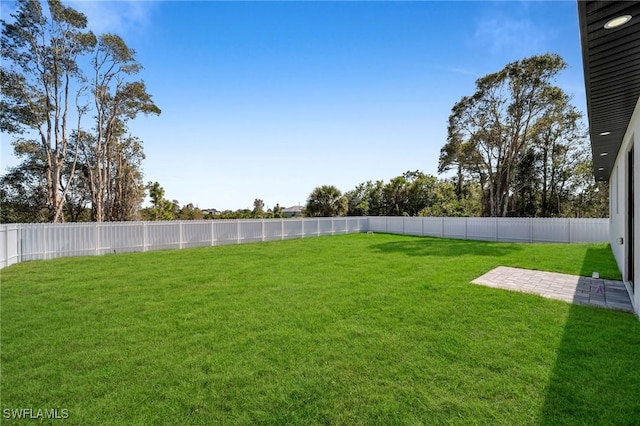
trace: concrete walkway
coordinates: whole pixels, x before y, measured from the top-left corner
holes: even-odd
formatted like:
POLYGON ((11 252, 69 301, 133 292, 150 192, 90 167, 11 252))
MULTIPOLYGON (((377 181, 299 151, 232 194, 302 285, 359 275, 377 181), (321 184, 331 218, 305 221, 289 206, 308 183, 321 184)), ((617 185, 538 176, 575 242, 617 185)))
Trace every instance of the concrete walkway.
POLYGON ((556 273, 508 267, 498 267, 471 282, 491 287, 537 294, 548 298, 557 299, 578 304, 582 304, 629 312, 633 312, 632 305, 624 284, 619 281, 585 277, 556 273))

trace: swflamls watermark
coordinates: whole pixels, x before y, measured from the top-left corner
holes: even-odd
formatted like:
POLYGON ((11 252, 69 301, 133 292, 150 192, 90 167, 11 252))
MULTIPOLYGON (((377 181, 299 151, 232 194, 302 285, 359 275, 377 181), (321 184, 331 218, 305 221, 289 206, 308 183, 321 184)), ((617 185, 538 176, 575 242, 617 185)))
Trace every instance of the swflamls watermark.
POLYGON ((67 419, 69 416, 69 410, 65 408, 46 408, 42 409, 28 408, 19 408, 15 409, 2 409, 2 417, 7 420, 11 419, 15 420, 20 419, 44 420, 61 419, 67 419))

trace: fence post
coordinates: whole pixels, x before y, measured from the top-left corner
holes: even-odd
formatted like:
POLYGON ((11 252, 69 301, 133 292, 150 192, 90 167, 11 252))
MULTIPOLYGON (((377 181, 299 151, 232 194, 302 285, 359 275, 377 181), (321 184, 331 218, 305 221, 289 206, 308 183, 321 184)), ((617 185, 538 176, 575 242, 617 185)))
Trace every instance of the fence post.
POLYGON ((498 242, 499 240, 499 226, 498 219, 499 218, 495 217, 495 241, 498 242))
POLYGON ((9 238, 8 239, 9 233, 9 229, 7 225, 0 225, 0 239, 2 239, 1 235, 4 234, 4 259, 0 259, 0 267, 4 267, 9 266, 9 246, 8 242, 9 238), (1 264, 3 263, 4 265, 1 264))
POLYGON ((281 222, 280 237, 281 240, 284 240, 284 218, 281 218, 281 222))
POLYGON ((210 226, 211 232, 211 246, 214 246, 215 237, 214 234, 214 221, 215 220, 211 219, 211 228, 210 226))
POLYGON ((444 217, 441 217, 441 238, 444 238, 444 217))
POLYGON ((572 219, 570 218, 568 218, 568 242, 570 243, 574 242, 572 240, 572 229, 571 231, 572 219))
POLYGON ((236 228, 237 234, 237 239, 236 237, 237 243, 238 244, 240 244, 240 227, 241 229, 240 223, 240 219, 236 219, 237 225, 237 230, 236 228))
POLYGON ((261 241, 264 242, 265 240, 265 218, 261 219, 261 241))
POLYGON ((301 238, 304 238, 305 236, 305 228, 304 226, 305 222, 304 218, 301 218, 301 238))
POLYGON ((181 221, 179 221, 179 249, 182 249, 183 247, 183 222, 181 221))
POLYGON ((468 238, 468 218, 466 217, 464 218, 465 230, 464 239, 467 240, 468 238))
POLYGON ((17 233, 17 263, 23 262, 22 261, 22 226, 18 224, 17 233))
POLYGON ((94 233, 94 255, 98 255, 99 254, 98 250, 99 250, 100 243, 99 234, 99 223, 97 223, 95 224, 94 233))
POLYGON ((142 252, 146 252, 147 236, 146 225, 146 221, 142 222, 142 252))
POLYGON ((529 229, 529 233, 530 239, 529 237, 530 243, 533 243, 533 218, 529 218, 529 224, 530 224, 529 229))
POLYGON ((43 259, 47 259, 48 238, 48 225, 45 224, 43 227, 43 243, 42 247, 43 253, 43 259))

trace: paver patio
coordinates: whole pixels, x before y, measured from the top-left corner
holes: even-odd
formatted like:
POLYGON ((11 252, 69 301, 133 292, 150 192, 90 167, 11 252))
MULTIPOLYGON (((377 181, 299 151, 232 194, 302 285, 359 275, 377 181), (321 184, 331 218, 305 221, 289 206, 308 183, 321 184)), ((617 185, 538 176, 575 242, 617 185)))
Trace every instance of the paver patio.
POLYGON ((565 274, 508 267, 498 267, 472 281, 472 283, 491 287, 536 294, 549 298, 556 299, 578 304, 583 304, 633 313, 633 308, 629 296, 623 282, 619 281, 578 276, 565 274))

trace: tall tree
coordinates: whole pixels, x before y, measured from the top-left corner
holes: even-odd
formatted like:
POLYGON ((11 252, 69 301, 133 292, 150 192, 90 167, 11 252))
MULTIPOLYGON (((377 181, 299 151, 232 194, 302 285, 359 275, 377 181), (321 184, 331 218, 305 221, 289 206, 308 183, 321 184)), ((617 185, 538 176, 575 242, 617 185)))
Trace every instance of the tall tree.
POLYGON ((111 156, 113 160, 111 176, 107 183, 108 202, 107 220, 118 221, 139 220, 139 211, 145 195, 144 190, 143 178, 141 170, 141 163, 144 158, 141 141, 137 138, 132 136, 122 138, 113 144, 111 156))
POLYGON ((305 216, 318 217, 323 217, 342 216, 346 214, 347 210, 347 199, 342 195, 341 191, 332 185, 325 185, 323 186, 317 187, 312 191, 307 200, 305 211, 305 216))
POLYGON ((7 173, 0 177, 0 223, 23 223, 40 222, 47 219, 48 211, 45 203, 46 197, 46 158, 40 145, 32 141, 15 141, 14 150, 19 158, 25 158, 18 166, 9 169, 7 173))
MULTIPOLYGON (((149 210, 146 211, 145 219, 156 220, 170 220, 174 218, 174 211, 176 202, 172 202, 164 198, 165 192, 158 182, 148 182, 145 188, 148 190, 149 195, 153 207, 149 210)), ((179 211, 179 204, 177 207, 179 211)))
POLYGON ((83 147, 88 167, 94 218, 98 222, 106 220, 120 219, 123 211, 118 211, 117 199, 122 200, 122 186, 130 186, 133 182, 119 182, 130 177, 127 172, 132 170, 141 153, 140 142, 136 140, 132 143, 132 137, 127 134, 127 122, 141 113, 148 114, 160 114, 160 109, 153 103, 143 81, 127 81, 128 78, 138 73, 142 67, 135 57, 135 51, 127 46, 123 39, 113 34, 104 34, 99 37, 91 59, 93 75, 91 85, 95 115, 95 137, 83 139, 85 143, 83 147), (136 144, 139 149, 127 150, 136 144), (124 156, 125 152, 133 155, 124 156))
POLYGON ((13 23, 2 22, 2 39, 0 77, 2 81, 2 100, 0 116, 1 130, 14 134, 35 131, 45 159, 46 208, 49 220, 57 222, 62 220, 70 176, 64 176, 63 171, 69 149, 71 124, 76 122, 78 127, 86 108, 77 101, 83 79, 78 63, 78 57, 89 51, 96 44, 96 37, 90 32, 84 32, 87 22, 86 16, 69 7, 63 6, 59 0, 48 0, 49 17, 43 12, 41 2, 34 0, 19 0, 13 23), (72 114, 76 115, 78 121, 73 121, 72 114))
POLYGON ((48 220, 56 222, 66 219, 77 220, 88 196, 91 206, 91 218, 97 221, 134 219, 144 196, 144 187, 142 183, 141 162, 144 157, 141 141, 129 133, 127 124, 139 114, 159 114, 160 110, 152 101, 143 81, 133 81, 132 77, 142 69, 133 52, 118 35, 104 34, 97 38, 89 31, 84 31, 88 21, 83 14, 54 0, 47 1, 48 13, 43 10, 41 0, 19 0, 11 24, 2 20, 2 65, 0 69, 2 96, 0 103, 0 130, 15 135, 26 134, 19 141, 33 140, 41 146, 44 160, 45 202, 48 220), (93 126, 89 131, 86 125, 88 113, 93 113, 93 126), (91 78, 87 77, 80 64, 89 64, 91 78), (65 210, 67 203, 74 203, 65 210))
POLYGON ((471 96, 466 96, 454 105, 449 120, 447 144, 441 149, 440 170, 453 166, 460 167, 459 175, 465 171, 476 177, 482 186, 482 197, 485 216, 507 216, 509 199, 518 164, 530 144, 532 130, 549 111, 550 105, 554 105, 564 94, 561 89, 551 84, 553 78, 567 65, 559 55, 547 54, 528 58, 508 64, 502 70, 476 80, 476 92, 471 96))
POLYGON ((447 216, 478 215, 478 202, 476 198, 476 186, 471 180, 465 181, 460 193, 460 197, 456 194, 458 185, 453 181, 439 180, 434 176, 417 171, 408 171, 399 176, 393 178, 386 184, 382 181, 361 183, 353 190, 345 193, 348 203, 348 215, 354 215, 429 216, 442 215, 447 216))
POLYGON ((370 209, 370 197, 373 185, 371 181, 358 184, 353 190, 345 192, 345 196, 348 202, 347 216, 365 216, 369 215, 370 209))
POLYGON ((587 159, 579 162, 574 169, 571 177, 570 186, 570 201, 565 216, 572 217, 584 217, 605 218, 609 216, 609 186, 607 182, 596 182, 593 173, 593 165, 591 160, 587 159))
POLYGON ((532 136, 533 149, 536 153, 537 163, 535 167, 537 178, 540 183, 539 208, 539 215, 543 217, 561 216, 568 212, 563 211, 569 195, 571 182, 576 177, 576 167, 588 160, 588 152, 587 133, 582 124, 582 115, 570 103, 570 99, 566 94, 562 94, 550 105, 547 114, 538 121, 533 129, 532 136))
POLYGON ((252 211, 252 213, 253 217, 260 218, 264 216, 264 201, 261 199, 254 199, 253 205, 254 207, 252 211))
POLYGON ((283 218, 284 216, 283 209, 284 211, 283 207, 280 206, 278 202, 274 207, 272 213, 272 217, 275 218, 283 218))

